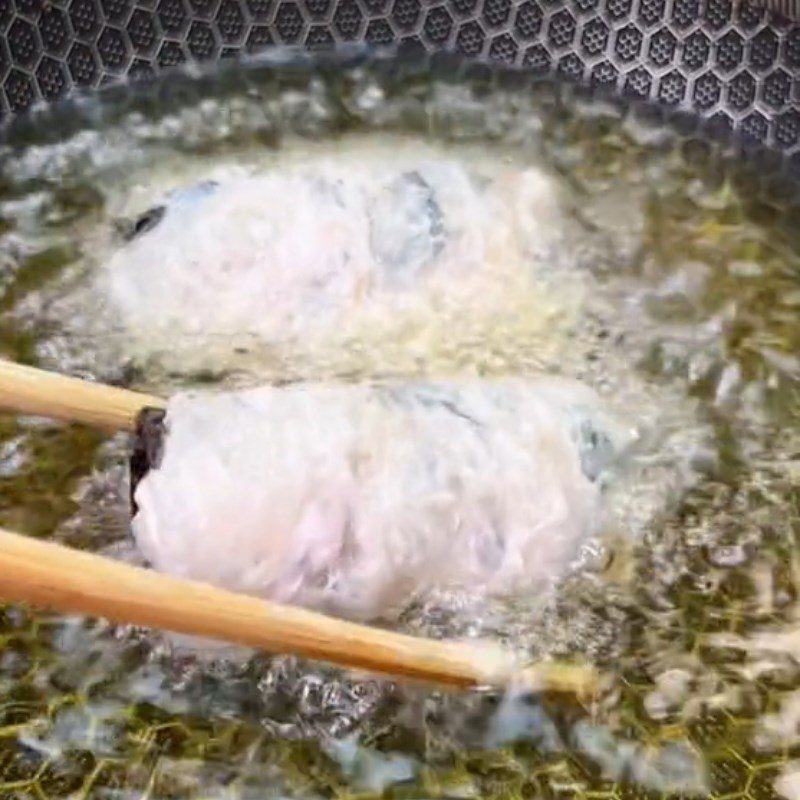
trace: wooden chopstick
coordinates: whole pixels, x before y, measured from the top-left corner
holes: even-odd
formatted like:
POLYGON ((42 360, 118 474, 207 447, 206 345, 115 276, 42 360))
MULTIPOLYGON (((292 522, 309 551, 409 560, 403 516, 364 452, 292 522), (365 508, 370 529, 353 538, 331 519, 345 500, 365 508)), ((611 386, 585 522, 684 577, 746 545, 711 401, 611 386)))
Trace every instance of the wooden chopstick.
POLYGON ((589 697, 598 688, 595 671, 582 665, 542 662, 525 668, 509 650, 492 645, 430 640, 362 625, 232 592, 203 583, 186 580, 0 529, 0 599, 7 602, 21 602, 48 609, 105 618, 114 622, 155 628, 329 662, 340 666, 457 688, 504 685, 512 681, 533 690, 589 697))
POLYGON ((109 431, 134 431, 137 417, 143 407, 162 407, 166 404, 162 398, 67 376, 32 367, 17 364, 8 360, 0 359, 0 409, 20 414, 47 417, 64 421, 83 424, 109 431))

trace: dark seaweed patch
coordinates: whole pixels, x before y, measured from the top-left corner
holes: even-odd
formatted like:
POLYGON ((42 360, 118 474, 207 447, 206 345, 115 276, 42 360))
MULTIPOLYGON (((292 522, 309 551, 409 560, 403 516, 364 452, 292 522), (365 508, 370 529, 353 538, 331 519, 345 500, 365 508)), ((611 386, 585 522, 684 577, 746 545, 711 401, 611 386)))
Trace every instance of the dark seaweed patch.
POLYGON ((164 440, 166 431, 164 426, 165 410, 156 408, 146 407, 138 415, 129 466, 130 472, 130 503, 132 517, 138 512, 138 506, 135 501, 135 493, 139 484, 151 469, 159 469, 163 453, 164 440))
POLYGON ((163 219, 166 209, 162 206, 158 206, 148 210, 138 217, 131 225, 127 231, 125 238, 129 241, 155 228, 158 223, 163 219))

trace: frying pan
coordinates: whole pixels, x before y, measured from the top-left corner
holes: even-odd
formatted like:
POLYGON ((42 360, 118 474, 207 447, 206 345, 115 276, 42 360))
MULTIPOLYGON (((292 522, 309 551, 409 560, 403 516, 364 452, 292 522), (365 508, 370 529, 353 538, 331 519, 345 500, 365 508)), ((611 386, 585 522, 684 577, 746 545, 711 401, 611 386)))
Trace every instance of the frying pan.
POLYGON ((799 0, 762 0, 750 3, 729 0, 0 0, 0 118, 6 120, 36 107, 113 84, 145 80, 180 67, 273 53, 288 46, 307 52, 361 48, 413 51, 419 57, 451 53, 471 64, 498 65, 633 101, 642 101, 710 122, 709 132, 733 133, 744 142, 780 153, 792 169, 800 171, 800 9, 799 0))

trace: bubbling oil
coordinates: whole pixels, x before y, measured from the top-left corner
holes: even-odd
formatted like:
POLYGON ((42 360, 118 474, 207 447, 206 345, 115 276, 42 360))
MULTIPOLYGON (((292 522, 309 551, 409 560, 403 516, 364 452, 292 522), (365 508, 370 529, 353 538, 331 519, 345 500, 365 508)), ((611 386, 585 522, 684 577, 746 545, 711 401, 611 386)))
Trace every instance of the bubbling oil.
MULTIPOLYGON (((343 789, 377 793, 389 788, 449 796, 528 795, 570 786, 597 792, 642 787, 664 793, 730 793, 769 777, 790 786, 793 766, 776 769, 796 720, 796 576, 798 411, 798 255, 790 221, 774 198, 758 199, 710 145, 698 146, 702 164, 669 133, 653 137, 634 122, 600 106, 557 105, 512 91, 486 93, 434 81, 390 91, 366 69, 355 73, 346 91, 313 79, 301 90, 215 96, 154 115, 133 112, 55 144, 32 145, 4 162, 2 178, 9 191, 0 203, 0 344, 4 354, 53 368, 169 394, 179 388, 448 376, 563 375, 588 383, 637 434, 637 447, 604 489, 610 519, 602 537, 588 542, 552 593, 490 602, 466 592, 435 592, 406 611, 401 628, 428 636, 491 637, 534 657, 579 655, 621 675, 588 719, 524 696, 447 696, 352 676, 285 657, 198 658, 177 653, 156 634, 3 611, 2 686, 18 701, 23 728, 1 741, 22 775, 28 764, 68 764, 73 752, 89 755, 80 786, 104 758, 118 765, 94 776, 104 791, 225 792, 221 764, 234 764, 237 787, 279 786, 289 796, 319 796, 343 789), (430 286, 413 302, 363 309, 312 335, 252 329, 198 337, 158 325, 164 307, 148 301, 135 272, 159 266, 124 259, 131 225, 178 193, 200 185, 291 174, 361 176, 362 186, 379 186, 394 169, 445 159, 476 187, 477 211, 459 207, 483 272, 430 286), (129 320, 97 278, 114 263, 126 277, 129 320), (501 193, 488 225, 480 201, 493 184, 501 193), (532 195, 513 186, 525 173, 535 177, 532 195)), ((107 441, 38 420, 0 420, 0 522, 136 561, 128 533, 124 437, 107 441)), ((202 218, 183 217, 188 230, 203 232, 202 218)), ((208 236, 236 232, 215 220, 208 236)))

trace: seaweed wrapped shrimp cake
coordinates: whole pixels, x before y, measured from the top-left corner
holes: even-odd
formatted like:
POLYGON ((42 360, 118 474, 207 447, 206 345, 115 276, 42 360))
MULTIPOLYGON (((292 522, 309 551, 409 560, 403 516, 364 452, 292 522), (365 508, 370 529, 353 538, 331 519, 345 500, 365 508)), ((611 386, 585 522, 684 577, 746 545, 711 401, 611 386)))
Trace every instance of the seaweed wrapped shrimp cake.
POLYGON ((486 176, 457 161, 415 159, 399 165, 351 163, 345 159, 302 166, 286 166, 253 173, 229 173, 175 192, 130 222, 127 240, 101 264, 95 284, 130 341, 151 350, 179 348, 200 351, 213 339, 230 347, 249 339, 271 343, 331 334, 350 324, 385 322, 412 308, 433 309, 437 297, 454 295, 477 282, 499 282, 499 271, 523 271, 522 261, 530 257, 525 241, 546 241, 547 216, 520 217, 520 202, 530 205, 532 192, 541 194, 541 205, 552 206, 551 185, 537 169, 486 176))
POLYGON ((258 596, 363 620, 394 617, 413 601, 436 589, 465 589, 485 596, 542 589, 563 574, 584 543, 603 523, 602 487, 630 440, 630 432, 603 412, 593 391, 571 381, 541 378, 336 385, 307 384, 281 388, 264 387, 233 392, 176 394, 162 416, 147 411, 142 418, 133 472, 134 534, 140 550, 154 568, 258 596))

